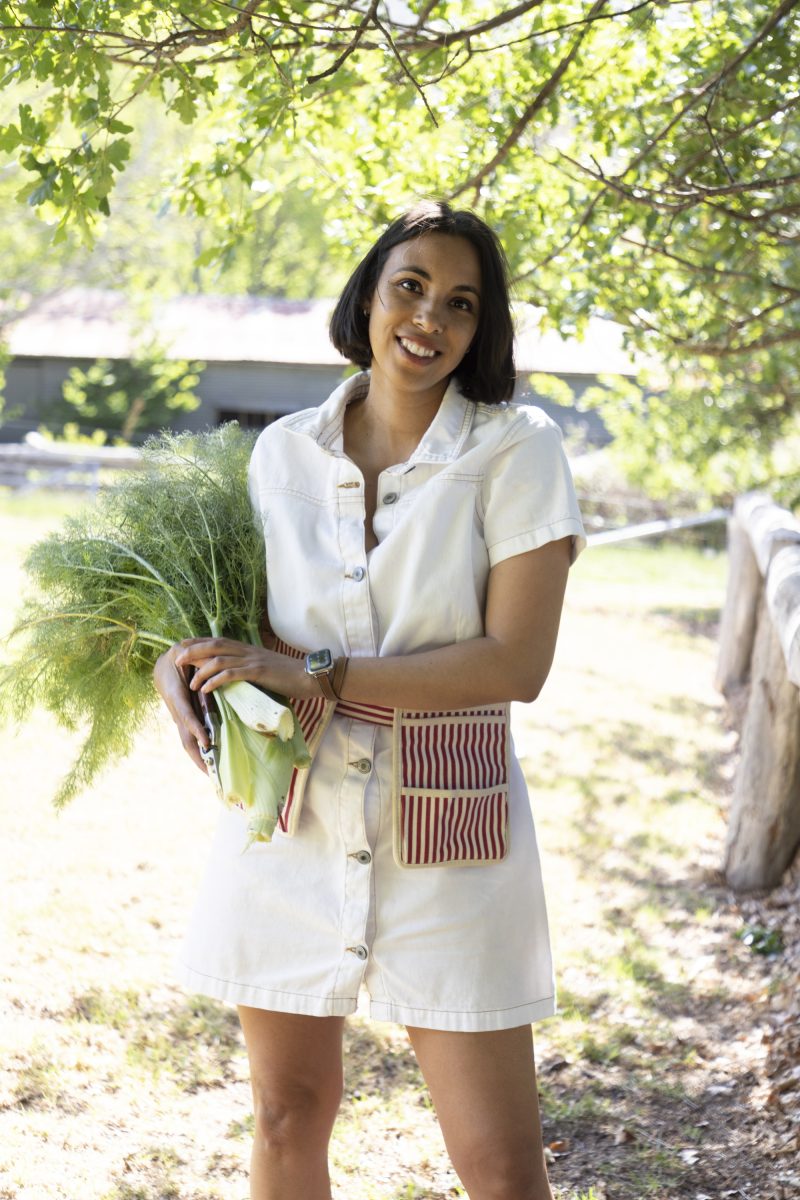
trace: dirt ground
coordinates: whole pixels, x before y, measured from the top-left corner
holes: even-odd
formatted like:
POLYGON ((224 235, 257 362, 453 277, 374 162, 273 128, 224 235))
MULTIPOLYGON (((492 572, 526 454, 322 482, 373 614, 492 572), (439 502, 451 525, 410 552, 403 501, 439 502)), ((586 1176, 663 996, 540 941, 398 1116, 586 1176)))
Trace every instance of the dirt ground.
MULTIPOLYGON (((736 737, 710 684, 725 563, 691 551, 595 553, 575 568, 554 673, 537 704, 514 712, 515 741, 529 780, 543 852, 559 979, 560 1015, 535 1026, 544 1127, 551 1173, 559 1200, 785 1200, 800 1195, 799 873, 766 898, 737 900, 720 879, 726 808, 736 757, 736 737)), ((245 1200, 251 1122, 246 1060, 234 1011, 202 997, 187 997, 172 983, 171 970, 216 815, 211 793, 177 747, 166 720, 152 728, 135 757, 121 764, 57 818, 48 801, 74 743, 42 715, 7 742, 1 794, 4 893, 0 996, 0 1200, 245 1200)), ((341 1200, 437 1200, 463 1195, 445 1155, 434 1115, 403 1030, 354 1017, 347 1025, 345 1098, 331 1147, 334 1194, 341 1200)), ((3 595, 17 595, 18 575, 11 559, 0 565, 3 595)))

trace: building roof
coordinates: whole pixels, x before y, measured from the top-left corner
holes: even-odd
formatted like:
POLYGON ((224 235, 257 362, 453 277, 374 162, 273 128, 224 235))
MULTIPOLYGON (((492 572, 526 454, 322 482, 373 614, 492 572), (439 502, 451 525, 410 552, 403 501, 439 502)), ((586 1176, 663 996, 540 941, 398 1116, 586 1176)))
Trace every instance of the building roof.
MULTIPOLYGON (((149 326, 171 357, 217 363, 237 362, 332 366, 345 364, 328 339, 328 323, 335 300, 290 301, 248 296, 187 295, 155 302, 149 326)), ((12 357, 83 359, 130 357, 137 340, 129 302, 125 294, 98 289, 72 289, 35 299, 23 314, 6 325, 6 339, 12 357)), ((584 339, 563 338, 555 331, 541 332, 538 327, 541 310, 522 305, 515 309, 518 330, 516 355, 518 370, 562 375, 635 374, 641 362, 623 349, 623 326, 598 318, 590 319, 584 339)))

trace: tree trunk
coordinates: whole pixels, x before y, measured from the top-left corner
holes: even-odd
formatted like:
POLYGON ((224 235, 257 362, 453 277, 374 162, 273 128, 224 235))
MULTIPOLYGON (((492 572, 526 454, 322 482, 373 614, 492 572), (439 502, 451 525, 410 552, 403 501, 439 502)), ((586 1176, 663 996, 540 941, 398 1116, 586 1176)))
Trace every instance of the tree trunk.
POLYGON ((800 694, 796 686, 789 681, 782 647, 764 597, 760 604, 751 673, 752 682, 741 742, 741 758, 736 777, 729 821, 725 873, 730 886, 739 891, 768 889, 776 885, 792 859, 800 841, 800 694))

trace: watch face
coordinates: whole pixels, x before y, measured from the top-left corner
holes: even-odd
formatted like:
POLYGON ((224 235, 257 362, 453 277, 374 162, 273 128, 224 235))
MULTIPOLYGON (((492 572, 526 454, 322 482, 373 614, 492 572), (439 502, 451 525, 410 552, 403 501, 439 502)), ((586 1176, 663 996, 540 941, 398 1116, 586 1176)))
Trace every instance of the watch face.
POLYGON ((333 664, 332 656, 329 649, 323 649, 307 655, 306 666, 307 673, 316 674, 330 670, 333 664))

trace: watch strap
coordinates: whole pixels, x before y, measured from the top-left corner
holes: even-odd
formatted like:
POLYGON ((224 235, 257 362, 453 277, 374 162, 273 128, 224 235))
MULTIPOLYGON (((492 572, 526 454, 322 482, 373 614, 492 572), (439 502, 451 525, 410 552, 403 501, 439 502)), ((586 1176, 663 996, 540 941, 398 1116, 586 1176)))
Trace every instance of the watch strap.
POLYGON ((337 659, 332 663, 331 667, 321 671, 308 672, 316 681, 324 697, 328 700, 335 703, 339 700, 349 660, 345 655, 337 659))
POLYGON ((339 699, 333 687, 331 679, 334 670, 327 670, 320 672, 316 672, 312 675, 326 699, 335 703, 339 699))
POLYGON ((349 663, 349 657, 343 656, 336 659, 331 682, 334 691, 338 700, 341 696, 345 677, 349 663))

